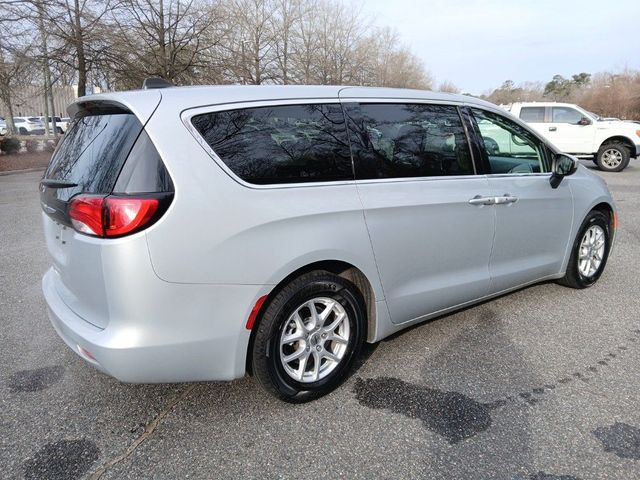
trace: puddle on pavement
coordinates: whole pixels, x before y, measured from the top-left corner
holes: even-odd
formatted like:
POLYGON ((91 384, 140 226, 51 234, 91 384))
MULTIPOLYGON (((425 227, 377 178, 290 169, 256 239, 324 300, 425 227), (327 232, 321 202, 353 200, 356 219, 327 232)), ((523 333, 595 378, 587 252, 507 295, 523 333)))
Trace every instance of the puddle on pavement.
POLYGON ((49 366, 40 368, 20 371, 13 373, 10 377, 8 383, 10 391, 14 393, 19 392, 34 392, 43 390, 50 387, 61 380, 64 374, 64 367, 60 366, 49 366))
POLYGON ((640 429, 624 423, 617 422, 612 425, 598 428, 592 432, 602 444, 606 452, 611 452, 621 458, 640 460, 640 429))
POLYGON ((87 472, 95 461, 99 458, 99 450, 93 442, 88 440, 62 440, 44 446, 31 458, 24 461, 24 475, 27 480, 35 479, 44 480, 68 480, 78 478, 87 472))
POLYGON ((399 379, 387 377, 369 379, 357 379, 354 388, 357 400, 364 406, 374 409, 384 409, 399 413, 411 418, 420 419, 426 428, 444 437, 451 445, 474 436, 490 427, 492 423, 491 411, 507 402, 502 401, 489 404, 481 403, 469 397, 457 392, 446 392, 405 382, 399 379))

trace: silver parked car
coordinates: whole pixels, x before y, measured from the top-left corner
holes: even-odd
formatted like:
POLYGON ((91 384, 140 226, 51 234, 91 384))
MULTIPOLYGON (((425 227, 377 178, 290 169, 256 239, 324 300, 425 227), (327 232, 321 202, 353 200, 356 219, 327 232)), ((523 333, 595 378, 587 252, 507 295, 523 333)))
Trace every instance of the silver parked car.
POLYGON ((591 286, 601 276, 611 249, 617 224, 614 203, 603 180, 547 143, 523 123, 493 105, 470 97, 419 91, 353 87, 229 86, 154 89, 83 97, 68 109, 74 122, 55 153, 40 185, 45 235, 53 265, 43 277, 43 289, 52 323, 67 345, 93 366, 125 382, 165 382, 236 379, 252 372, 270 392, 287 399, 310 399, 335 387, 346 375, 364 342, 376 342, 411 325, 536 282, 552 279, 576 289, 591 286))

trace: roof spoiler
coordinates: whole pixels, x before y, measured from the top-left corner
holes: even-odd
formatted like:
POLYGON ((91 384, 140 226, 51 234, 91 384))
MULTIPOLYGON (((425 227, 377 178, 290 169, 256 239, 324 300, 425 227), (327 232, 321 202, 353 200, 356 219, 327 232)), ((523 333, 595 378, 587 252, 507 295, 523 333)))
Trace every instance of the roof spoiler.
POLYGON ((143 82, 142 89, 155 89, 166 88, 174 86, 172 83, 160 77, 147 77, 143 82))

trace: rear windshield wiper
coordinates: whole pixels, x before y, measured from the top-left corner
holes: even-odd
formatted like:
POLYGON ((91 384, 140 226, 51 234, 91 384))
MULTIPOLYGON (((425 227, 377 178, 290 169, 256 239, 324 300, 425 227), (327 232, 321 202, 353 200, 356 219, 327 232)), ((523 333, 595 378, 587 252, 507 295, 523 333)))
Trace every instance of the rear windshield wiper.
POLYGON ((48 179, 44 179, 39 183, 43 186, 51 188, 69 188, 77 186, 78 184, 73 182, 62 180, 48 179))

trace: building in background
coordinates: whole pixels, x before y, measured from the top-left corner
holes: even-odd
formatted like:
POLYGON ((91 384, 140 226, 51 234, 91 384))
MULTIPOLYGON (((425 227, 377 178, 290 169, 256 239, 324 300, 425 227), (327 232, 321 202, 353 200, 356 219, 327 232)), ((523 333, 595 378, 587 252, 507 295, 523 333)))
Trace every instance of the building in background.
MULTIPOLYGON (((45 100, 42 86, 28 85, 15 90, 13 97, 13 112, 15 116, 44 116, 45 112, 45 100)), ((54 116, 67 117, 66 107, 77 99, 77 85, 71 86, 53 86, 54 106, 54 116)), ((0 103, 0 116, 5 117, 9 114, 6 106, 0 103)), ((100 93, 101 89, 97 87, 89 88, 89 93, 100 93)))

